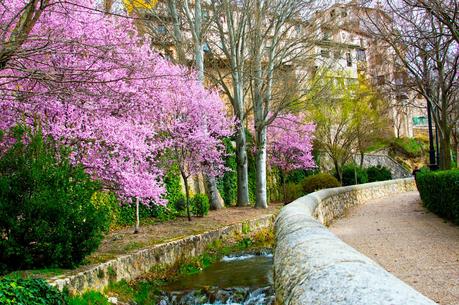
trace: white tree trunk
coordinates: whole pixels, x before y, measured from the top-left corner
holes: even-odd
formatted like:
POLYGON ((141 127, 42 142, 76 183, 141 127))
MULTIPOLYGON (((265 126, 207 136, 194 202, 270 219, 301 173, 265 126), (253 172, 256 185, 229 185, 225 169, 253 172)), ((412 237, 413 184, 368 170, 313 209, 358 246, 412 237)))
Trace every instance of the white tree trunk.
POLYGON ((237 169, 237 206, 242 207, 248 206, 250 204, 249 200, 248 179, 248 161, 246 143, 246 137, 244 127, 241 122, 236 136, 236 147, 237 169))
POLYGON ((255 208, 268 208, 267 197, 267 182, 266 175, 267 177, 266 168, 267 159, 266 140, 266 127, 264 127, 257 131, 257 141, 256 164, 256 201, 255 208))

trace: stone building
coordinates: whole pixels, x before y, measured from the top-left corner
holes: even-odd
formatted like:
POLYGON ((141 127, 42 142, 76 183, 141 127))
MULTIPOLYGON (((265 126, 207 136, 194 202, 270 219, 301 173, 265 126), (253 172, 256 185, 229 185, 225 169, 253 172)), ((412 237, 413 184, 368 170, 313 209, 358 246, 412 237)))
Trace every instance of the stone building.
POLYGON ((371 33, 372 20, 381 20, 390 24, 392 19, 379 8, 366 8, 358 5, 355 0, 348 3, 337 3, 323 10, 317 12, 310 22, 316 25, 315 29, 317 33, 316 51, 317 57, 316 68, 323 67, 335 72, 340 77, 346 76, 348 82, 356 82, 360 73, 369 78, 374 87, 390 102, 392 127, 395 137, 413 137, 417 135, 426 133, 427 125, 426 103, 424 98, 407 88, 408 74, 392 49, 380 39, 371 33))

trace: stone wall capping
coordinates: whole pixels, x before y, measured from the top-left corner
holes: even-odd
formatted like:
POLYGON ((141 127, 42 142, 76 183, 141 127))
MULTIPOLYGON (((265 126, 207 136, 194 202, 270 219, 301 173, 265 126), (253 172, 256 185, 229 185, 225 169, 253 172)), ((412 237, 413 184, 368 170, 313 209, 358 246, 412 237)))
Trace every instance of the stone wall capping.
POLYGON ((352 186, 321 190, 299 198, 282 209, 275 222, 276 240, 276 246, 274 254, 274 283, 276 294, 276 305, 306 305, 310 304, 335 305, 431 305, 437 304, 385 270, 376 263, 339 239, 326 228, 333 220, 342 216, 349 207, 364 203, 369 200, 384 197, 394 193, 398 193, 417 190, 413 178, 407 178, 352 186))

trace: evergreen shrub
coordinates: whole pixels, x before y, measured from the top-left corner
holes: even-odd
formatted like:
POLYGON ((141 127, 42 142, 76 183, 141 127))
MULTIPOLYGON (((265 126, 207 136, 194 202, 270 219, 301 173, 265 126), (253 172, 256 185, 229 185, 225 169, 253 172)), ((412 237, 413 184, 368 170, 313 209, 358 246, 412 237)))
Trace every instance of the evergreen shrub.
POLYGON ((49 267, 59 267, 68 268, 79 264, 84 258, 98 247, 109 226, 109 215, 106 207, 93 205, 91 198, 100 188, 100 184, 92 180, 80 165, 73 165, 69 159, 69 151, 64 148, 59 148, 50 138, 44 139, 40 132, 30 132, 18 126, 15 130, 16 143, 0 157, 0 269, 4 270, 49 267))
POLYGON ((416 183, 422 200, 427 209, 444 218, 459 224, 459 169, 444 171, 434 171, 422 170, 416 174, 416 183))
POLYGON ((209 201, 207 196, 204 194, 196 194, 196 195, 192 197, 190 205, 191 205, 191 210, 194 216, 203 217, 207 215, 209 211, 210 207, 209 201))
POLYGON ((305 178, 302 182, 302 189, 305 194, 311 193, 316 191, 319 190, 329 188, 339 187, 340 185, 339 181, 334 177, 331 175, 327 173, 318 173, 320 174, 313 175, 305 178))
POLYGON ((367 174, 368 178, 368 182, 384 181, 392 179, 392 175, 389 169, 380 165, 376 166, 373 166, 366 169, 367 174))

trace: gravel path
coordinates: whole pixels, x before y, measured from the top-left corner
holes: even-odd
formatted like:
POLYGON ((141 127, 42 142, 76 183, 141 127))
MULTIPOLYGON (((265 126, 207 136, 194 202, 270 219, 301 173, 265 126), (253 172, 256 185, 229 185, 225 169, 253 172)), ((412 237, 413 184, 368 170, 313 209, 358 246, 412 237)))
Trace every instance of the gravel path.
POLYGON ((346 217, 338 220, 331 226, 330 230, 347 243, 374 260, 390 272, 436 302, 442 305, 459 305, 459 227, 444 220, 422 208, 418 192, 410 192, 382 199, 371 201, 364 205, 351 209, 346 217))

